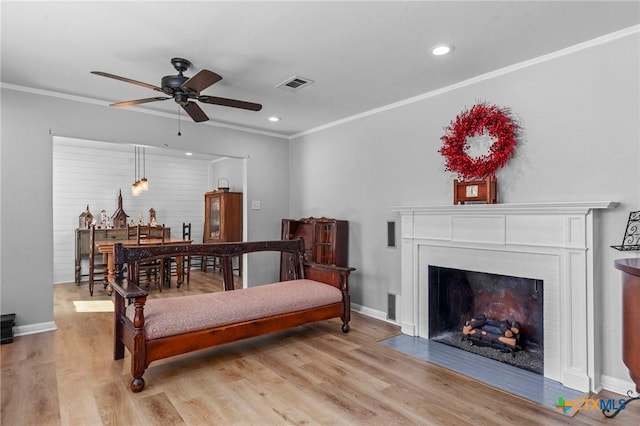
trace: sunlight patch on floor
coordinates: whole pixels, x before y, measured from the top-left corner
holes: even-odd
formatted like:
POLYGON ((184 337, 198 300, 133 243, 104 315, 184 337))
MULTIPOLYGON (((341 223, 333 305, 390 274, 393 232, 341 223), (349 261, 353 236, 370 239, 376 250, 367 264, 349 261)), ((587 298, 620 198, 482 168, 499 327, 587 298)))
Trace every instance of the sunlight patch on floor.
POLYGON ((87 301, 73 301, 76 312, 114 312, 114 307, 112 300, 89 300, 87 301))

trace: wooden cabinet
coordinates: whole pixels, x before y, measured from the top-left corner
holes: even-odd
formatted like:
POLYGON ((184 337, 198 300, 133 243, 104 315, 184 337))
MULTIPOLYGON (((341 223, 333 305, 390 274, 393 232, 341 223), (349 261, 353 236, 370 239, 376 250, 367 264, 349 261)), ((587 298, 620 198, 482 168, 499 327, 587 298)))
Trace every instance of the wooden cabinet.
POLYGON ((242 193, 232 192, 228 192, 221 190, 216 190, 205 193, 205 220, 203 238, 203 243, 228 242, 238 242, 242 241, 242 193))
MULTIPOLYGON (((316 218, 310 217, 297 220, 287 219, 282 220, 281 239, 294 239, 303 237, 305 246, 305 262, 343 267, 348 267, 348 221, 325 218, 316 218)), ((280 281, 291 279, 291 257, 283 253, 281 260, 281 266, 280 281)))
POLYGON ((622 281, 623 285, 622 296, 622 310, 623 360, 636 387, 636 392, 640 392, 640 311, 637 306, 640 306, 640 258, 617 259, 614 264, 616 268, 622 271, 622 281))

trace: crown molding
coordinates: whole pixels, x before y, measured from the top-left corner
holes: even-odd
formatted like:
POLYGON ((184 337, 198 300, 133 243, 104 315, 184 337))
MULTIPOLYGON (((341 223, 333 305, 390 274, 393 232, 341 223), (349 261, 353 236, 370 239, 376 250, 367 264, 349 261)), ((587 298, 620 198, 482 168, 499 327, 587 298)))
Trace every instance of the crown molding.
POLYGON ((504 75, 529 67, 578 52, 582 50, 614 41, 640 32, 640 25, 636 25, 581 43, 544 55, 525 61, 501 68, 457 83, 381 107, 364 112, 329 123, 289 136, 290 140, 311 134, 380 113, 391 110, 434 97, 504 75))
MULTIPOLYGON (((431 98, 520 70, 529 67, 578 52, 582 50, 608 43, 628 36, 640 33, 640 25, 636 25, 612 33, 547 54, 470 78, 457 83, 400 101, 354 115, 291 135, 287 135, 279 133, 260 130, 247 127, 211 121, 200 123, 207 125, 290 140, 315 133, 353 121, 431 98)), ((0 82, 1 88, 80 102, 102 106, 108 106, 108 102, 96 99, 67 94, 58 92, 10 84, 0 82)), ((180 117, 176 114, 148 110, 136 107, 128 107, 129 110, 176 120, 180 117)))
MULTIPOLYGON (((4 83, 0 83, 0 88, 51 97, 102 106, 109 106, 109 102, 96 99, 73 95, 52 91, 4 83)), ((240 131, 285 139, 290 139, 290 136, 279 133, 264 131, 247 127, 228 124, 209 120, 209 121, 198 123, 201 124, 240 131)), ((180 117, 176 114, 150 110, 137 107, 128 107, 127 109, 133 111, 177 120, 180 117)))

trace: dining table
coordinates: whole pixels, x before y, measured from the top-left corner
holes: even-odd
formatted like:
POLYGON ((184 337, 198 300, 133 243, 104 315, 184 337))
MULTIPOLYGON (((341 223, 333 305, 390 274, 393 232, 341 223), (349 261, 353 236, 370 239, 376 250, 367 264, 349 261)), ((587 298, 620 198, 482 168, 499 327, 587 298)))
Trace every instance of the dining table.
MULTIPOLYGON (((144 247, 166 245, 190 245, 194 242, 191 240, 179 238, 166 238, 163 240, 160 238, 147 238, 139 242, 136 240, 97 240, 95 243, 97 251, 105 256, 108 270, 108 280, 110 281, 115 278, 115 259, 114 250, 115 244, 120 243, 126 247, 144 247)), ((177 282, 178 285, 182 284, 183 270, 183 263, 181 258, 176 258, 177 282)), ((168 283, 168 273, 166 276, 168 283)))

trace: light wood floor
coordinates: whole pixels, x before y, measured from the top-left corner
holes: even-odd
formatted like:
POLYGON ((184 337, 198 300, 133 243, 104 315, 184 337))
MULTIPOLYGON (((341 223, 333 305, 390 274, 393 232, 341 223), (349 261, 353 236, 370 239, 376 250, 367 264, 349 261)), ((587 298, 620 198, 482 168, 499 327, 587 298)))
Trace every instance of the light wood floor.
MULTIPOLYGON (((633 403, 614 420, 606 420, 599 411, 582 411, 572 418, 566 417, 556 411, 508 394, 439 367, 397 352, 376 342, 399 332, 396 326, 354 313, 349 334, 343 334, 337 319, 152 363, 145 373, 146 387, 142 393, 134 394, 128 390, 130 357, 117 361, 112 360, 112 312, 78 312, 77 301, 110 301, 100 287, 93 298, 89 297, 87 285, 62 284, 54 288, 56 331, 15 338, 14 343, 1 346, 1 422, 2 426, 25 425, 278 425, 294 424, 329 425, 357 424, 372 425, 471 425, 640 424, 640 402, 633 403)), ((220 289, 220 278, 210 279, 218 274, 194 272, 188 287, 151 291, 155 297, 170 297, 220 289)), ((596 397, 609 398, 621 396, 606 392, 596 397)))

